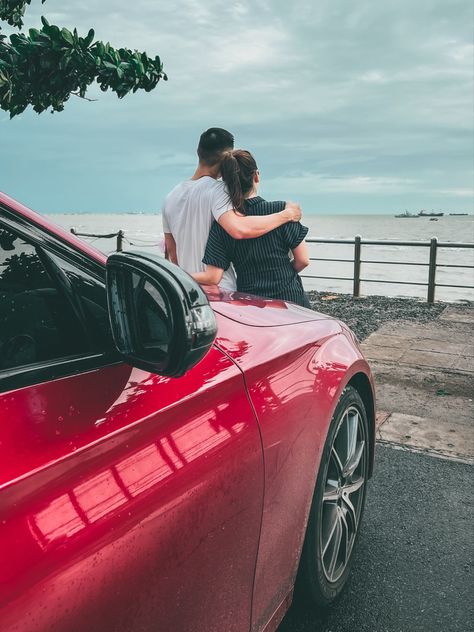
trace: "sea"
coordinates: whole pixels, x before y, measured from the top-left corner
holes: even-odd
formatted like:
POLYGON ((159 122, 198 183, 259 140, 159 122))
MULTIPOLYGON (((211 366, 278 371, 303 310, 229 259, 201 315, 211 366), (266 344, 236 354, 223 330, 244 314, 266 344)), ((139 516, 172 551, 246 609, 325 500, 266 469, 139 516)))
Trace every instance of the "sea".
MULTIPOLYGON (((474 244, 474 216, 445 215, 433 221, 428 217, 402 218, 384 215, 304 215, 302 223, 309 227, 308 239, 353 239, 357 235, 362 236, 361 263, 361 295, 380 295, 426 299, 427 291, 429 251, 428 244, 433 237, 444 243, 474 244), (427 246, 408 247, 395 245, 365 245, 364 240, 423 241, 427 246)), ((160 214, 130 213, 104 214, 50 214, 50 219, 69 230, 73 228, 80 233, 103 234, 124 231, 124 250, 140 250, 162 255, 164 245, 161 218, 160 214)), ((311 265, 302 273, 304 289, 338 293, 352 293, 352 286, 354 245, 330 244, 309 243, 311 265), (345 261, 326 261, 334 259, 345 261)), ((474 301, 474 248, 451 247, 438 249, 435 299, 447 301, 474 301), (465 288, 451 286, 470 286, 465 288)), ((116 247, 116 238, 81 237, 105 253, 111 253, 116 247)))

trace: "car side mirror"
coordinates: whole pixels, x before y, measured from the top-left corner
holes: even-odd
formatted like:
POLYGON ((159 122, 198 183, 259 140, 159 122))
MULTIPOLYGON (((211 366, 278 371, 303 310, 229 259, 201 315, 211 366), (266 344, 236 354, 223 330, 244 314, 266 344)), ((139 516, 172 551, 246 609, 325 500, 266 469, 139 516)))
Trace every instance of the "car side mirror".
POLYGON ((201 360, 211 347, 217 332, 217 326, 215 316, 202 289, 190 276, 178 267, 159 256, 136 252, 118 252, 109 255, 106 266, 106 279, 109 316, 115 345, 126 362, 144 370, 166 376, 179 377, 201 360))

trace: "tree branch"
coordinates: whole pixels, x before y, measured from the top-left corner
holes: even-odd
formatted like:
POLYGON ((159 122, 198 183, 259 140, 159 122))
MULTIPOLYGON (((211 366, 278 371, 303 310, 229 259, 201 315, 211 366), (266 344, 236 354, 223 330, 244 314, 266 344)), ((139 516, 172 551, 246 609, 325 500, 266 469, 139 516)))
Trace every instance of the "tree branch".
POLYGON ((39 113, 49 109, 53 111, 62 111, 71 94, 85 98, 86 91, 92 83, 97 82, 102 91, 112 90, 120 98, 141 89, 148 92, 154 89, 160 80, 168 80, 159 57, 151 58, 145 53, 124 48, 116 49, 109 44, 94 40, 94 32, 91 28, 86 37, 80 37, 76 29, 72 31, 51 24, 42 16, 42 29, 29 29, 28 34, 14 33, 8 38, 0 33, 0 108, 9 112, 11 118, 21 113, 30 105, 39 113))
POLYGON ((89 102, 94 102, 98 101, 98 99, 94 99, 86 97, 87 96, 82 96, 77 92, 71 92, 71 95, 80 98, 89 102))

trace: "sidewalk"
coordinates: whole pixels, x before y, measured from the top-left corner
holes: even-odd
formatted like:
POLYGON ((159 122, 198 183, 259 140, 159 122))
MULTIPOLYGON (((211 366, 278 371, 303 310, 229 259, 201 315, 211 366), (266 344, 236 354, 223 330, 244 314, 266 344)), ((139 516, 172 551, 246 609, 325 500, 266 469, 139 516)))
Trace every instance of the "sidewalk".
POLYGON ((474 308, 450 306, 434 321, 422 325, 407 321, 397 321, 386 323, 362 343, 362 348, 371 365, 376 379, 378 440, 416 451, 422 451, 464 462, 474 462, 474 435, 473 431, 474 409, 474 308))

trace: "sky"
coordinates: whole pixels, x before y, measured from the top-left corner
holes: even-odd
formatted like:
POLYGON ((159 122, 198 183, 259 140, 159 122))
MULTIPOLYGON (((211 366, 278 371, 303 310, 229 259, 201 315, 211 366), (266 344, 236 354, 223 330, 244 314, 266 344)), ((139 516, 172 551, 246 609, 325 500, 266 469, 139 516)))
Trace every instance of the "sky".
POLYGON ((165 194, 177 183, 192 176, 196 162, 196 145, 201 132, 211 126, 225 127, 235 135, 236 145, 253 152, 261 171, 261 194, 267 199, 289 199, 301 202, 304 213, 327 214, 391 213, 424 209, 473 213, 473 20, 473 3, 469 0, 288 0, 218 1, 178 0, 166 3, 153 0, 107 0, 95 1, 33 0, 24 25, 39 27, 42 14, 58 26, 75 27, 84 36, 91 26, 100 40, 160 55, 169 78, 150 93, 138 93, 121 99, 92 87, 88 95, 95 103, 71 97, 62 113, 38 115, 29 110, 10 121, 8 114, 0 110, 0 189, 39 212, 158 212, 165 194))

